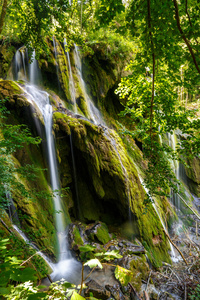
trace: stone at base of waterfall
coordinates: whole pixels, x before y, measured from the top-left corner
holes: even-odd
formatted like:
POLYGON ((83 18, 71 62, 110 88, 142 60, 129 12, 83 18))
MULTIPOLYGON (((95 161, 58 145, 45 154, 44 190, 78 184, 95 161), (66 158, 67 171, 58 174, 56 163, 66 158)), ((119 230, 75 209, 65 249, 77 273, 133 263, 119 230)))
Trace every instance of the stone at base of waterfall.
POLYGON ((97 283, 96 281, 92 280, 90 280, 87 284, 87 289, 84 291, 85 297, 89 297, 92 292, 94 298, 105 300, 109 299, 111 295, 110 291, 109 291, 105 288, 97 283))

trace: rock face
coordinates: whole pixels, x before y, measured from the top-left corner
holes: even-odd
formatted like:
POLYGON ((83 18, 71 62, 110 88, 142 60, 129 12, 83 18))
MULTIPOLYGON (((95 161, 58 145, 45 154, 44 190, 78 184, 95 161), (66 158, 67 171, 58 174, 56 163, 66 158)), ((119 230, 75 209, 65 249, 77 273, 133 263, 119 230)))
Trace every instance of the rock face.
MULTIPOLYGON (((72 58, 72 69, 74 76, 76 91, 76 101, 78 113, 85 113, 85 117, 69 111, 73 105, 69 90, 69 74, 66 56, 60 44, 56 44, 57 62, 53 56, 53 44, 50 43, 51 54, 50 61, 46 62, 45 58, 39 62, 47 80, 50 73, 54 75, 49 78, 55 81, 56 63, 58 67, 58 77, 61 88, 61 93, 68 109, 63 106, 62 102, 52 95, 51 100, 54 108, 53 121, 53 128, 57 149, 61 186, 65 189, 63 198, 65 207, 69 212, 72 221, 78 220, 87 224, 98 221, 103 222, 124 234, 130 239, 138 238, 146 249, 149 257, 154 264, 158 265, 163 261, 169 261, 168 244, 157 214, 150 204, 145 214, 143 205, 145 194, 136 170, 135 162, 143 164, 142 155, 133 141, 130 142, 129 151, 115 130, 106 127, 102 125, 94 125, 87 117, 84 95, 81 89, 75 68, 75 63, 72 58)), ((120 105, 113 94, 114 86, 119 79, 122 68, 115 67, 114 63, 109 60, 109 67, 106 66, 103 54, 98 52, 92 56, 86 58, 83 68, 89 71, 85 73, 85 80, 89 85, 90 94, 94 96, 95 103, 102 109, 110 123, 116 128, 116 123, 113 118, 120 109, 120 105)), ((0 83, 0 98, 9 97, 8 107, 11 111, 10 123, 24 123, 28 125, 34 135, 39 135, 45 140, 42 118, 35 107, 27 99, 28 97, 20 86, 11 81, 2 81, 0 83)), ((14 200, 22 214, 29 215, 29 220, 23 220, 22 227, 28 227, 34 232, 42 231, 41 238, 35 237, 37 244, 48 249, 48 253, 52 254, 54 242, 52 205, 50 200, 39 199, 34 205, 15 195, 14 200), (44 215, 39 212, 43 211, 44 215)), ((32 149, 27 148, 16 154, 16 158, 20 164, 34 163, 39 166, 46 167, 45 151, 41 149, 32 149)), ((35 188, 39 191, 48 190, 47 176, 45 171, 41 171, 40 175, 42 179, 33 185, 26 183, 31 190, 35 188)), ((105 228, 96 226, 92 234, 94 241, 98 240, 103 243, 107 242, 109 238, 105 228)), ((56 93, 58 88, 52 86, 56 93)), ((47 86, 51 82, 44 81, 47 86)))
POLYGON ((96 126, 86 120, 76 118, 60 112, 54 112, 54 127, 56 138, 57 148, 60 165, 60 174, 62 187, 70 187, 71 200, 66 199, 69 211, 72 219, 78 219, 87 223, 99 220, 111 225, 122 226, 126 224, 130 231, 130 237, 139 236, 149 249, 154 261, 159 261, 168 257, 166 239, 163 234, 162 227, 157 215, 151 205, 145 215, 142 207, 145 193, 138 177, 135 167, 118 135, 113 131, 101 126, 96 126), (154 237, 160 236, 158 243, 154 243, 154 237), (132 217, 131 225, 129 226, 128 222, 130 213, 132 217))
POLYGON ((186 169, 186 175, 188 176, 189 180, 189 186, 192 192, 199 197, 200 197, 200 157, 195 157, 194 159, 190 160, 188 160, 188 164, 190 168, 186 169))
POLYGON ((10 44, 5 43, 2 41, 1 40, 0 51, 0 78, 6 78, 9 68, 15 52, 16 50, 14 46, 10 44))

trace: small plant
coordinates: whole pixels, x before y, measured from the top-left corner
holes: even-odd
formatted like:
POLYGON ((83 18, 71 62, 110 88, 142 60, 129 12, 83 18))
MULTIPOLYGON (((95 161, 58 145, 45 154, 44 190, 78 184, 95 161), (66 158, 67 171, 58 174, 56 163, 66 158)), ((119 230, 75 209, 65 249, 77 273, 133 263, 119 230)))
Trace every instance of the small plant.
POLYGON ((200 284, 198 284, 195 289, 192 293, 193 294, 189 294, 189 299, 192 300, 196 300, 200 299, 200 284))

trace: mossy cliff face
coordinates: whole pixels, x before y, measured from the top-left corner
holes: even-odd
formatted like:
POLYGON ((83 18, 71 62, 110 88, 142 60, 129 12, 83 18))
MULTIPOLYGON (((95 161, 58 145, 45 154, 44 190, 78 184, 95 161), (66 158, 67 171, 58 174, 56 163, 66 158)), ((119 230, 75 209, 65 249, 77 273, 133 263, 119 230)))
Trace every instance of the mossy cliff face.
POLYGON ((85 222, 91 222, 96 220, 100 220, 111 225, 121 226, 128 222, 129 210, 129 204, 132 212, 131 230, 131 236, 139 236, 142 241, 148 250, 151 258, 156 264, 164 260, 169 260, 167 241, 163 233, 162 226, 154 209, 151 205, 145 215, 143 204, 145 193, 138 177, 137 172, 125 149, 121 140, 115 131, 109 129, 101 126, 96 126, 88 121, 81 118, 74 118, 73 114, 69 115, 59 112, 54 112, 54 127, 60 166, 60 172, 61 182, 63 187, 70 187, 71 197, 69 211, 72 218, 79 219, 85 222))
MULTIPOLYGON (((22 177, 17 177, 20 183, 30 192, 30 196, 28 198, 17 190, 12 195, 20 220, 21 226, 27 236, 41 248, 45 249, 46 252, 53 256, 55 243, 55 238, 52 201, 50 195, 50 189, 47 181, 45 168, 46 166, 41 145, 38 146, 34 145, 25 145, 14 153, 13 162, 18 167, 22 166, 33 165, 39 170, 35 171, 36 178, 33 180, 27 180, 22 177)), ((22 124, 27 124, 33 135, 38 135, 38 131, 35 124, 37 124, 42 137, 43 132, 43 125, 40 119, 41 117, 35 107, 27 100, 23 91, 14 81, 2 81, 0 83, 0 100, 7 98, 6 106, 10 112, 6 121, 9 124, 15 125, 22 124)))
POLYGON ((69 90, 69 79, 68 64, 66 56, 64 49, 59 42, 55 39, 54 44, 55 42, 55 49, 52 41, 48 42, 50 53, 45 57, 40 58, 39 61, 39 65, 41 69, 44 81, 43 84, 47 87, 54 91, 61 96, 65 100, 68 107, 68 108, 72 108, 74 104, 71 98, 69 90))
POLYGON ((83 77, 85 81, 90 95, 96 105, 101 111, 104 117, 110 125, 111 124, 116 125, 113 119, 118 120, 119 118, 118 113, 124 109, 118 97, 114 92, 122 76, 126 74, 124 70, 128 63, 129 57, 122 58, 118 56, 108 57, 107 54, 107 49, 103 43, 92 45, 93 50, 93 54, 84 54, 82 59, 83 71, 83 77))
POLYGON ((189 179, 189 186, 192 192, 199 197, 200 197, 200 157, 195 157, 194 159, 190 160, 187 161, 188 164, 190 168, 187 168, 186 170, 186 174, 189 179))
POLYGON ((15 52, 16 51, 14 46, 8 43, 9 44, 7 44, 2 41, 1 40, 0 51, 0 78, 6 78, 6 76, 7 74, 12 60, 15 52))

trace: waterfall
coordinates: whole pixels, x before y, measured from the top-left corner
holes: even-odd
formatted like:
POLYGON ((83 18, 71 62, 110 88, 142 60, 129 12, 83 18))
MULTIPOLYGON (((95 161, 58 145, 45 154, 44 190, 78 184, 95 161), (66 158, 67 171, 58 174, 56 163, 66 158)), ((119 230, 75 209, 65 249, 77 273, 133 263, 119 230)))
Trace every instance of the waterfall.
MULTIPOLYGON (((39 74, 38 65, 34 55, 32 63, 29 67, 31 80, 29 84, 27 83, 24 88, 25 92, 29 95, 29 100, 36 104, 40 111, 43 116, 45 128, 48 158, 51 186, 54 193, 53 200, 55 212, 55 220, 57 235, 59 254, 58 263, 54 265, 53 272, 51 276, 53 280, 58 280, 64 278, 73 283, 80 282, 81 271, 81 264, 76 261, 72 256, 70 251, 68 247, 67 234, 68 234, 67 225, 69 221, 65 215, 62 207, 62 203, 59 190, 60 190, 57 161, 56 156, 55 145, 53 136, 52 131, 53 120, 52 119, 53 112, 52 111, 52 107, 49 100, 49 94, 46 92, 38 89, 34 84, 37 80, 37 74, 39 74)), ((14 228, 19 232, 23 239, 25 240, 25 236, 18 227, 14 228)))
POLYGON ((77 113, 76 96, 75 87, 72 73, 71 64, 69 53, 69 52, 65 50, 65 46, 67 46, 66 39, 64 39, 64 48, 65 54, 67 58, 68 63, 69 75, 69 89, 73 104, 74 104, 74 112, 77 113))
POLYGON ((54 266, 50 259, 45 255, 32 243, 30 241, 22 231, 20 228, 20 222, 15 206, 12 198, 9 191, 7 191, 7 187, 5 185, 6 197, 8 201, 9 217, 12 223, 12 226, 26 243, 27 244, 32 248, 37 251, 37 254, 41 256, 46 262, 50 267, 53 271, 54 270, 54 266))
POLYGON ((82 75, 82 65, 80 56, 80 52, 78 46, 77 47, 75 43, 74 45, 74 54, 75 66, 80 84, 84 95, 85 101, 86 99, 87 108, 90 118, 96 125, 98 124, 105 125, 99 110, 96 108, 88 94, 87 91, 86 85, 82 75))
MULTIPOLYGON (((170 193, 170 197, 172 204, 173 202, 174 207, 180 210, 180 199, 178 194, 176 193, 171 189, 170 193)), ((174 152, 176 151, 176 136, 174 132, 173 134, 167 133, 167 134, 168 144, 174 152)), ((175 175, 178 180, 180 180, 179 175, 179 161, 175 160, 170 160, 171 164, 171 166, 175 175)), ((178 184, 177 187, 178 189, 178 184)))
POLYGON ((26 80, 27 76, 26 71, 26 61, 25 52, 25 48, 22 47, 18 49, 15 54, 12 67, 12 79, 17 80, 26 80))
MULTIPOLYGON (((160 221, 165 231, 168 232, 168 231, 164 223, 159 211, 157 207, 156 202, 155 203, 151 197, 150 197, 152 205, 156 213, 157 214, 160 221)), ((177 256, 174 250, 174 249, 173 245, 169 242, 171 253, 171 258, 173 262, 176 262, 180 260, 180 256, 177 256)), ((138 173, 138 176, 143 187, 147 194, 148 195, 150 196, 148 190, 144 184, 144 183, 139 173, 138 168, 136 168, 138 173)))
POLYGON ((53 271, 54 271, 55 267, 51 260, 42 252, 35 246, 36 245, 30 242, 30 241, 23 232, 18 226, 13 224, 13 227, 16 232, 17 230, 17 232, 26 243, 27 244, 32 248, 37 251, 37 254, 41 256, 53 271))

